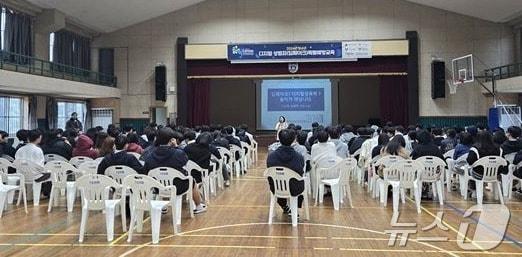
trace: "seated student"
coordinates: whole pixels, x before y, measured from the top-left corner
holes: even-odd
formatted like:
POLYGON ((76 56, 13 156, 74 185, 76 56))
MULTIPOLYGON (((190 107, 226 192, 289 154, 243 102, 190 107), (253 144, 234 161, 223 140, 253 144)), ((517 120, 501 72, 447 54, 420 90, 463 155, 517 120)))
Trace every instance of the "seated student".
POLYGON ((16 147, 16 151, 27 144, 28 140, 28 137, 29 131, 24 129, 20 129, 22 130, 17 131, 16 136, 19 141, 19 143, 16 147))
POLYGON ((473 143, 473 138, 471 134, 467 132, 462 132, 459 136, 459 142, 455 147, 454 156, 453 154, 453 159, 456 160, 460 157, 466 154, 468 154, 471 147, 473 143))
POLYGON ((296 141, 293 145, 294 150, 302 155, 303 157, 308 154, 308 151, 305 145, 306 145, 306 141, 308 134, 307 132, 303 131, 296 131, 297 136, 296 137, 296 141))
POLYGON ((499 129, 494 132, 492 136, 493 137, 493 141, 496 145, 500 147, 505 142, 508 140, 504 131, 499 129))
MULTIPOLYGON (((189 144, 183 149, 189 159, 190 160, 197 164, 202 168, 211 171, 210 167, 211 153, 210 149, 211 137, 210 133, 204 132, 199 135, 194 143, 189 144)), ((201 173, 197 171, 193 170, 190 173, 196 183, 201 183, 202 181, 201 173)))
MULTIPOLYGON (((472 165, 478 160, 483 157, 490 156, 502 156, 502 150, 493 141, 492 135, 486 131, 480 131, 477 135, 477 140, 475 144, 471 147, 468 155, 467 160, 468 165, 472 165)), ((481 179, 483 175, 483 167, 475 167, 472 171, 470 175, 477 179, 481 179)), ((473 180, 470 180, 470 188, 472 192, 472 197, 475 197, 475 190, 474 192, 475 185, 473 180)))
POLYGON ((522 133, 522 131, 520 127, 514 126, 512 126, 508 128, 507 133, 506 132, 507 139, 501 146, 503 153, 504 156, 508 154, 514 153, 518 153, 522 148, 522 141, 519 140, 522 133))
POLYGON ((49 132, 48 137, 45 144, 42 145, 42 149, 45 155, 46 154, 56 154, 61 156, 67 159, 67 160, 71 159, 73 149, 71 145, 64 140, 61 136, 60 132, 57 130, 53 130, 49 132))
MULTIPOLYGON (((36 182, 40 182, 45 181, 49 179, 51 175, 50 173, 45 171, 44 167, 45 161, 44 154, 42 150, 39 146, 41 142, 42 138, 42 134, 40 130, 35 129, 28 131, 27 139, 29 143, 25 144, 25 145, 18 149, 15 155, 15 159, 27 160, 39 165, 39 169, 32 171, 34 172, 33 176, 34 176, 36 182)), ((51 190, 51 183, 52 182, 48 181, 42 184, 42 194, 48 197, 51 190)))
POLYGON ((439 147, 441 146, 442 142, 444 139, 443 134, 443 130, 440 128, 433 128, 432 131, 433 137, 434 135, 433 142, 434 144, 439 147))
POLYGON ((347 145, 350 143, 352 139, 356 137, 356 135, 352 132, 354 132, 354 128, 350 125, 347 125, 343 127, 342 133, 340 137, 340 140, 347 145))
POLYGON ((127 135, 128 146, 127 149, 128 152, 132 152, 137 153, 141 155, 143 153, 143 149, 142 148, 139 144, 139 136, 135 133, 131 133, 127 135))
POLYGON ((405 159, 409 159, 410 158, 410 154, 405 148, 406 143, 405 142, 404 137, 400 135, 395 135, 389 142, 382 150, 381 152, 381 156, 393 155, 394 156, 399 156, 405 159))
POLYGON ((335 147, 336 147, 337 155, 338 156, 343 159, 348 157, 348 146, 340 140, 340 132, 338 127, 333 126, 326 129, 328 133, 330 138, 330 142, 334 143, 335 147))
POLYGON ((419 143, 415 148, 411 154, 412 159, 417 159, 424 156, 434 156, 444 160, 443 154, 442 153, 438 146, 434 144, 431 134, 428 131, 424 130, 420 130, 417 135, 417 139, 419 143))
MULTIPOLYGON (((143 169, 143 173, 147 173, 154 168, 163 167, 170 167, 175 169, 188 176, 189 174, 184 168, 184 167, 188 161, 188 158, 184 151, 178 148, 178 140, 181 140, 182 136, 179 132, 175 132, 170 128, 167 127, 158 129, 155 143, 156 147, 151 154, 144 158, 145 164, 143 169)), ((196 205, 194 213, 198 214, 206 211, 206 205, 202 201, 198 186, 195 182, 193 188, 193 193, 192 197, 196 205)), ((176 187, 178 196, 188 190, 188 181, 182 181, 176 180, 173 182, 176 187)))
MULTIPOLYGON (((522 150, 521 150, 519 151, 518 151, 514 159, 513 164, 516 165, 520 164, 521 161, 522 163, 522 150)), ((520 179, 522 179, 522 167, 517 169, 513 172, 513 174, 514 176, 520 179)))
POLYGON ((371 152, 372 159, 379 155, 380 155, 382 148, 386 146, 388 144, 389 140, 389 136, 385 133, 381 133, 378 137, 378 144, 372 150, 372 154, 371 152))
POLYGON ((4 131, 0 131, 0 156, 5 154, 13 158, 15 158, 14 157, 16 150, 16 149, 12 147, 13 146, 7 143, 9 135, 8 133, 4 131))
POLYGON ((317 137, 318 143, 312 145, 311 154, 311 161, 312 163, 316 163, 322 158, 326 156, 337 156, 337 152, 334 143, 330 142, 328 142, 329 137, 328 133, 324 130, 319 130, 321 131, 317 132, 317 137))
MULTIPOLYGON (((294 130, 284 129, 279 132, 278 137, 282 145, 276 150, 268 155, 267 160, 267 167, 284 167, 293 171, 302 176, 304 172, 304 160, 302 156, 294 150, 293 145, 296 135, 294 130)), ((299 182, 291 180, 290 183, 290 193, 295 196, 301 194, 304 189, 304 184, 301 180, 299 182)), ((285 198, 279 198, 276 200, 286 214, 290 214, 290 208, 285 198)), ((274 182, 268 177, 269 186, 271 191, 274 192, 274 182)), ((298 197, 298 207, 301 208, 303 200, 303 196, 298 197)))
POLYGON ((141 159, 144 159, 144 155, 145 156, 151 153, 155 148, 156 147, 154 143, 156 136, 157 130, 149 129, 146 133, 145 131, 148 142, 148 146, 145 148, 144 149, 142 154, 141 159))
POLYGON ((179 147, 182 149, 187 146, 187 145, 195 142, 196 136, 196 132, 189 129, 187 129, 183 134, 183 141, 181 142, 179 147))
POLYGON ((224 138, 225 137, 229 142, 229 144, 239 146, 237 147, 241 147, 241 144, 239 139, 234 136, 234 128, 230 126, 228 126, 223 129, 224 138))
POLYGON ((83 134, 78 137, 76 144, 73 150, 73 157, 78 156, 84 156, 89 157, 93 159, 97 159, 98 155, 97 151, 92 147, 94 146, 93 142, 90 137, 84 134, 83 134))
MULTIPOLYGON (((216 157, 221 158, 226 157, 221 155, 217 149, 218 147, 222 147, 228 150, 229 150, 230 147, 228 141, 223 137, 221 135, 220 131, 217 130, 212 133, 212 137, 213 139, 210 146, 211 148, 211 152, 216 152, 216 157)), ((228 165, 224 165, 222 172, 224 180, 225 187, 231 186, 230 185, 230 177, 229 170, 227 166, 228 165)), ((226 162, 224 163, 228 163, 228 159, 224 161, 226 162)))
POLYGON ((352 156, 356 151, 360 149, 362 145, 366 140, 370 139, 370 130, 364 127, 360 127, 362 128, 358 128, 357 131, 358 136, 353 139, 352 140, 350 144, 349 151, 349 152, 352 156))
POLYGON ((458 144, 456 136, 457 136, 456 130, 454 129, 448 129, 446 135, 447 133, 447 138, 441 141, 441 144, 440 149, 441 149, 443 153, 445 153, 451 150, 455 149, 456 145, 458 144))
MULTIPOLYGON (((105 139, 110 136, 107 133, 98 131, 96 135, 96 140, 94 140, 94 148, 99 152, 105 139)), ((98 127, 97 130, 99 129, 98 127)))
POLYGON ((100 157, 104 157, 110 154, 112 154, 114 150, 115 138, 108 136, 110 137, 105 138, 98 152, 99 156, 100 157))
POLYGON ((127 152, 128 145, 128 141, 126 136, 120 135, 114 139, 115 150, 111 153, 105 156, 98 166, 98 174, 105 174, 105 170, 110 166, 121 165, 127 166, 133 169, 139 173, 143 173, 143 167, 141 163, 132 155, 127 152))

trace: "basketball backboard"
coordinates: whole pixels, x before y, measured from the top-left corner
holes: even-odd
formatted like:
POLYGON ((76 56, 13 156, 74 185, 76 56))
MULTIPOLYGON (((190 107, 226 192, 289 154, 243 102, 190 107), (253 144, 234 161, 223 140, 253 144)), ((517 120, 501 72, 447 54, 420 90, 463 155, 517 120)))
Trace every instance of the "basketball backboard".
POLYGON ((461 85, 465 83, 474 82, 474 76, 473 55, 471 54, 468 55, 456 58, 452 60, 452 81, 454 85, 461 85))

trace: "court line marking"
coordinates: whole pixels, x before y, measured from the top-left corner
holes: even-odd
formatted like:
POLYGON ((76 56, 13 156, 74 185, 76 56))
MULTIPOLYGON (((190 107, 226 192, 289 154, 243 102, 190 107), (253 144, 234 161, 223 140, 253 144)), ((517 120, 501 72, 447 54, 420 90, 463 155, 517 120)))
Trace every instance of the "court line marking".
MULTIPOLYGON (((268 223, 245 223, 243 224, 233 224, 218 226, 204 228, 183 232, 176 235, 171 235, 158 239, 161 240, 167 239, 181 235, 188 234, 198 232, 215 229, 234 227, 244 226, 261 225, 268 225, 268 223)), ((299 225, 306 226, 318 226, 338 228, 347 229, 379 234, 386 235, 386 233, 374 230, 367 229, 347 226, 328 224, 303 223, 299 223, 299 225)), ((459 256, 449 251, 429 243, 424 242, 420 242, 416 240, 410 239, 413 242, 427 246, 448 254, 455 257, 459 256)), ((130 255, 138 250, 149 246, 152 242, 148 241, 150 242, 142 244, 120 255, 120 257, 124 257, 130 255)), ((291 223, 274 223, 272 225, 288 225, 291 223)))
MULTIPOLYGON (((128 231, 124 233, 115 240, 113 240, 110 244, 110 246, 113 246, 114 245, 126 236, 128 235, 128 231)), ((146 223, 146 222, 150 220, 150 216, 148 217, 147 218, 143 220, 142 225, 146 223)), ((134 234, 133 235, 134 237, 134 234)))

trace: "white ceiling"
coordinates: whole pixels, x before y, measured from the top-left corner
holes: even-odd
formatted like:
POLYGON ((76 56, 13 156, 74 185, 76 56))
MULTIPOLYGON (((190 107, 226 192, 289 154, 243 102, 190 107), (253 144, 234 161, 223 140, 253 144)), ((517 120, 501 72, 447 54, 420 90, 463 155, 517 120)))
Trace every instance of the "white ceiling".
POLYGON ((186 7, 204 1, 202 0, 26 0, 42 8, 49 8, 56 9, 64 13, 68 17, 72 18, 83 25, 99 32, 111 32, 131 25, 157 17, 186 7))
MULTIPOLYGON (((181 9, 188 6, 196 4, 205 0, 26 0, 42 8, 51 8, 56 9, 64 13, 73 20, 83 25, 99 32, 110 32, 181 9)), ((507 22, 522 15, 522 0, 406 0, 416 3, 471 16, 495 22, 507 22)))
POLYGON ((522 15, 522 0, 406 0, 408 1, 445 10, 467 15, 490 21, 500 23, 507 22, 522 15))

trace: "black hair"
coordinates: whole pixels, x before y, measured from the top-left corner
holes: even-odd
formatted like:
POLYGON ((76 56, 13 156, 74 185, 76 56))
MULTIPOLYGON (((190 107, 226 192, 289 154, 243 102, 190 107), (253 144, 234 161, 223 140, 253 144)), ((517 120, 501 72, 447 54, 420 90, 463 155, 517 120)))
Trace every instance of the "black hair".
POLYGON ((388 144, 389 140, 389 136, 387 134, 383 133, 381 133, 378 138, 378 145, 384 146, 384 145, 388 144))
POLYGON ((414 131, 409 131, 408 134, 409 139, 413 141, 416 141, 417 139, 417 131, 413 130, 414 131))
POLYGON ((86 132, 85 134, 94 142, 96 141, 96 134, 99 132, 94 128, 89 128, 86 132))
POLYGON ((196 133, 194 131, 190 130, 186 131, 183 135, 184 139, 191 141, 191 140, 195 140, 196 138, 196 133))
POLYGON ((0 131, 0 136, 2 139, 9 136, 9 134, 8 133, 4 131, 0 131))
POLYGON ((28 134, 30 133, 28 133, 29 131, 24 129, 20 129, 22 130, 17 131, 16 136, 17 137, 19 141, 27 142, 28 134))
POLYGON ((212 141, 212 135, 208 132, 203 132, 198 136, 196 140, 196 144, 202 145, 208 147, 212 141))
POLYGON ((297 125, 296 124, 295 129, 298 131, 302 130, 302 126, 301 125, 297 125))
POLYGON ((500 146, 501 145, 506 141, 508 140, 504 132, 499 130, 499 131, 494 132, 493 136, 493 140, 496 144, 500 146))
POLYGON ((223 129, 225 133, 229 135, 233 134, 233 127, 231 126, 227 126, 223 129))
POLYGON ((353 134, 354 130, 353 126, 349 125, 345 125, 343 128, 342 133, 345 134, 343 133, 348 133, 352 132, 353 134))
POLYGON ((443 130, 442 129, 437 127, 438 128, 433 128, 432 130, 432 134, 436 136, 442 136, 443 132, 443 130))
POLYGON ((282 117, 283 118, 283 122, 286 122, 286 118, 284 116, 280 116, 279 119, 279 121, 282 117))
POLYGON ((129 133, 127 136, 128 143, 133 143, 138 144, 139 142, 139 136, 135 133, 129 133))
POLYGON ((116 150, 123 150, 126 144, 128 144, 128 139, 124 135, 120 135, 116 137, 115 140, 114 145, 115 143, 116 150))
POLYGON ((339 139, 340 135, 340 132, 338 128, 339 127, 333 126, 327 128, 327 131, 331 139, 339 139))
POLYGON ((319 127, 319 123, 317 122, 313 122, 312 124, 312 128, 316 128, 319 127))
POLYGON ((473 138, 471 134, 467 132, 462 132, 459 137, 460 139, 460 143, 467 146, 471 146, 473 143, 473 138))
POLYGON ((419 144, 426 145, 430 144, 433 141, 432 136, 427 130, 422 130, 417 133, 417 142, 418 140, 419 144))
POLYGON ((394 136, 389 142, 385 148, 385 151, 389 154, 394 155, 398 155, 401 148, 404 148, 405 144, 404 138, 402 136, 398 135, 396 136, 394 136), (402 142, 401 140, 402 138, 402 142), (403 143, 404 141, 404 145, 403 143))
POLYGON ((301 145, 305 145, 306 143, 306 141, 308 137, 308 133, 304 131, 298 131, 297 134, 297 142, 301 145))
POLYGON ((107 133, 103 132, 98 132, 96 137, 95 144, 95 148, 100 149, 104 141, 109 135, 107 133))
POLYGON ((42 136, 42 132, 38 129, 32 129, 34 130, 30 130, 28 134, 28 138, 29 142, 33 142, 35 141, 42 136))
POLYGON ((175 131, 170 128, 167 127, 165 128, 158 129, 157 135, 156 137, 155 144, 156 146, 163 145, 167 145, 173 137, 174 139, 175 137, 175 131))
POLYGON ((290 129, 284 129, 279 132, 278 136, 280 143, 284 146, 291 146, 292 144, 295 140, 296 134, 294 130, 290 129))
POLYGON ((147 130, 146 128, 144 132, 147 138, 148 142, 152 143, 154 140, 156 136, 157 131, 154 129, 148 128, 147 130))
POLYGON ((488 132, 484 131, 482 131, 477 134, 476 145, 475 143, 475 148, 480 149, 490 149, 498 147, 499 146, 495 146, 492 135, 488 132))
POLYGON ((513 139, 514 137, 515 139, 520 137, 522 133, 522 131, 520 127, 516 126, 510 126, 507 131, 513 139))
POLYGON ((125 133, 129 133, 130 131, 134 130, 133 126, 125 126, 123 129, 123 130, 125 133))
POLYGON ((320 130, 319 132, 318 130, 317 136, 317 140, 321 143, 327 142, 329 138, 329 134, 324 130, 320 130))

